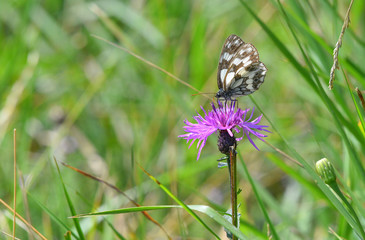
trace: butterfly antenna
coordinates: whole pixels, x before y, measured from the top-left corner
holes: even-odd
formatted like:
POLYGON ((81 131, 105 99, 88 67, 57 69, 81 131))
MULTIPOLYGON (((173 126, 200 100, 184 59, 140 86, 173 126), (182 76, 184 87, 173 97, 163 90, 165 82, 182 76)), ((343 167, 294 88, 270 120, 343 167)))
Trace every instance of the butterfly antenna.
POLYGON ((208 93, 198 92, 200 93, 192 94, 192 96, 202 95, 212 100, 213 102, 214 100, 215 93, 208 93), (213 95, 213 97, 207 96, 208 95, 213 95))

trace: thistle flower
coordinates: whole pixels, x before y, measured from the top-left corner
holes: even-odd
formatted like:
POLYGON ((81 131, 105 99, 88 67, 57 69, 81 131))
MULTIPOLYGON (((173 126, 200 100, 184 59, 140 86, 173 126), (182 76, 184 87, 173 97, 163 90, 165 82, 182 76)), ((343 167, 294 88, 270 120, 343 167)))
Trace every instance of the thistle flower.
POLYGON ((225 154, 228 154, 228 147, 236 144, 236 142, 240 141, 246 136, 250 143, 258 150, 259 150, 251 138, 251 134, 263 141, 263 137, 268 137, 258 131, 271 132, 266 129, 269 126, 259 125, 262 115, 251 121, 254 110, 252 110, 250 115, 247 120, 246 118, 250 109, 243 110, 237 107, 236 106, 236 101, 232 101, 229 105, 226 101, 225 105, 218 100, 218 108, 211 102, 212 110, 207 112, 201 107, 202 111, 204 112, 205 116, 198 115, 193 117, 197 123, 192 123, 187 120, 183 122, 187 125, 182 128, 188 133, 178 136, 187 140, 188 143, 191 139, 189 149, 197 139, 198 141, 197 148, 199 148, 197 159, 199 159, 202 150, 206 143, 207 139, 210 135, 219 131, 220 135, 218 142, 218 146, 220 151, 225 154), (237 138, 233 134, 242 132, 242 136, 237 138))

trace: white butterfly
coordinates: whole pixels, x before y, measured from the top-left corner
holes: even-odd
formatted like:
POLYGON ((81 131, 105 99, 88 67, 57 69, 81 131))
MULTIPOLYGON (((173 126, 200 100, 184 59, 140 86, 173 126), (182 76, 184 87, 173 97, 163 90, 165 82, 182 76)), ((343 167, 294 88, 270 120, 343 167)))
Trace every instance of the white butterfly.
POLYGON ((230 35, 226 40, 223 46, 219 61, 217 77, 217 81, 219 90, 216 95, 217 99, 233 100, 239 96, 248 95, 256 91, 264 81, 267 69, 263 63, 259 61, 259 55, 257 50, 251 43, 246 43, 239 37, 235 35, 230 35))

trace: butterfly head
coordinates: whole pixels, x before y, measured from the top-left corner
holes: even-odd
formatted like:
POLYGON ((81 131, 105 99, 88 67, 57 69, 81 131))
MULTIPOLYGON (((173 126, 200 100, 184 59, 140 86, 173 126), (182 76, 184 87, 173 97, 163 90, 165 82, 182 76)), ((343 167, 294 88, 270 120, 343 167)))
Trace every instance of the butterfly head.
POLYGON ((224 91, 224 89, 220 88, 218 92, 216 93, 215 98, 217 98, 219 100, 235 100, 233 99, 232 98, 232 94, 231 96, 230 92, 224 91))

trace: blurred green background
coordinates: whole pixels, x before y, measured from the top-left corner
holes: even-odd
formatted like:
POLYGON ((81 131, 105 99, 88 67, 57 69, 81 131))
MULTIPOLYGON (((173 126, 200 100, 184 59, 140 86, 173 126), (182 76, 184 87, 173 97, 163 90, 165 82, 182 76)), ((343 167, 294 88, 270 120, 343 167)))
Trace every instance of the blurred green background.
MULTIPOLYGON (((255 108, 255 117, 264 112, 263 123, 269 125, 272 132, 266 141, 297 160, 293 148, 312 167, 318 159, 326 157, 332 161, 349 195, 358 199, 357 210, 364 214, 364 179, 361 175, 361 166, 364 160, 364 136, 354 102, 359 104, 356 93, 353 101, 350 92, 354 93, 354 87, 365 90, 364 71, 365 52, 364 23, 365 1, 355 1, 351 13, 351 23, 345 34, 340 52, 340 69, 336 73, 334 91, 328 91, 329 72, 333 62, 332 53, 340 32, 349 1, 339 0, 301 1, 290 0, 282 1, 283 9, 274 1, 199 0, 171 1, 166 0, 102 1, 70 1, 2 0, 0 4, 0 142, 1 146, 0 183, 0 198, 13 207, 13 128, 17 129, 18 188, 17 211, 49 239, 61 239, 68 229, 75 230, 67 203, 53 157, 105 180, 117 186, 141 205, 176 204, 136 166, 136 161, 187 204, 209 205, 224 213, 230 206, 228 173, 226 169, 218 169, 216 160, 223 156, 216 149, 216 136, 210 136, 198 162, 196 144, 190 150, 185 141, 176 136, 183 134, 183 119, 191 121, 196 112, 201 113, 200 106, 209 107, 209 100, 202 96, 192 96, 196 92, 142 61, 92 35, 99 36, 126 48, 166 70, 203 92, 213 93, 217 92, 216 73, 220 50, 227 36, 234 34, 255 45, 268 70, 265 82, 253 96, 239 98, 240 108, 255 108), (350 84, 347 86, 342 70, 347 74, 350 84)), ((328 232, 329 227, 347 239, 357 239, 349 225, 317 188, 309 173, 257 138, 256 143, 261 151, 257 151, 246 141, 239 144, 238 149, 259 189, 269 215, 282 239, 337 239, 328 232)), ((77 213, 84 213, 132 206, 126 198, 105 186, 60 165, 61 173, 77 213)), ((81 219, 81 226, 87 239, 112 239, 116 237, 111 226, 127 239, 166 239, 166 235, 138 212, 109 217, 81 219)), ((251 239, 266 239, 267 224, 249 184, 239 166, 239 186, 242 190, 239 197, 242 225, 241 230, 251 239)), ((212 239, 212 235, 182 210, 151 211, 152 216, 164 227, 173 239, 212 239)), ((0 206, 0 229, 9 234, 12 230, 12 214, 5 207, 0 206)), ((18 220, 16 236, 22 239, 33 239, 31 232, 18 220)), ((204 215, 200 215, 223 239, 225 235, 222 227, 204 215)))

